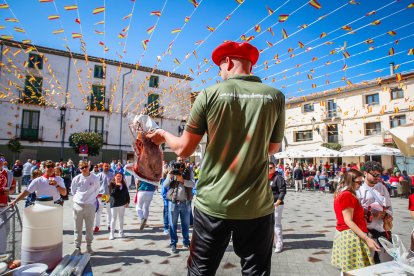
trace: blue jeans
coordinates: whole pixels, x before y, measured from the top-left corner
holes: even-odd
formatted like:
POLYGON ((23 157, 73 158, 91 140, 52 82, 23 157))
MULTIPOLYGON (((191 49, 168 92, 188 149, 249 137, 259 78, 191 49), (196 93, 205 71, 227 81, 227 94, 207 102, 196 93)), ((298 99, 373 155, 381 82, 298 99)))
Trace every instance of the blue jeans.
POLYGON ((169 200, 168 206, 170 233, 171 242, 170 245, 176 245, 178 241, 177 233, 178 219, 179 215, 180 217, 182 234, 183 236, 183 244, 186 246, 190 245, 189 232, 190 214, 191 206, 191 202, 188 201, 177 204, 173 203, 169 200))
POLYGON ((168 230, 169 228, 169 220, 168 205, 169 205, 168 203, 169 201, 167 199, 163 199, 164 206, 163 211, 164 228, 164 230, 168 230))
POLYGON ((24 175, 22 179, 22 183, 24 186, 28 186, 30 181, 30 177, 32 176, 29 175, 24 175))

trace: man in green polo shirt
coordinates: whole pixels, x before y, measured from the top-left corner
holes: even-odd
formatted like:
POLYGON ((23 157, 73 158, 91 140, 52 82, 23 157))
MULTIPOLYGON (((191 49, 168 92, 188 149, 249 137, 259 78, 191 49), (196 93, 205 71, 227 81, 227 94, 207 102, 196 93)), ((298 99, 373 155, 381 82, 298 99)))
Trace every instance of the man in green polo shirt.
POLYGON ((194 228, 191 243, 191 252, 188 262, 188 275, 214 275, 218 267, 232 235, 234 251, 241 259, 242 275, 270 275, 274 220, 274 208, 271 190, 267 183, 268 169, 268 155, 278 151, 284 134, 285 112, 285 97, 280 91, 261 83, 260 78, 250 75, 252 67, 258 60, 259 54, 258 50, 248 43, 225 42, 213 51, 212 59, 220 68, 220 74, 224 81, 200 92, 193 106, 185 131, 180 138, 160 129, 148 135, 155 144, 167 143, 178 156, 186 157, 192 154, 205 133, 207 132, 208 144, 199 177, 194 213, 194 228))

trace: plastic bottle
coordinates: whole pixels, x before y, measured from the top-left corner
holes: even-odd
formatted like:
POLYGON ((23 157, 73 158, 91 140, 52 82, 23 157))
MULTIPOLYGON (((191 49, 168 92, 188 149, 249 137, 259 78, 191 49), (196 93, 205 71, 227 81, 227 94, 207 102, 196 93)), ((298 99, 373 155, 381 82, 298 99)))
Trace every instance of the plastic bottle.
POLYGON ((373 217, 372 213, 372 209, 371 206, 368 206, 367 217, 367 222, 370 223, 372 222, 373 217))

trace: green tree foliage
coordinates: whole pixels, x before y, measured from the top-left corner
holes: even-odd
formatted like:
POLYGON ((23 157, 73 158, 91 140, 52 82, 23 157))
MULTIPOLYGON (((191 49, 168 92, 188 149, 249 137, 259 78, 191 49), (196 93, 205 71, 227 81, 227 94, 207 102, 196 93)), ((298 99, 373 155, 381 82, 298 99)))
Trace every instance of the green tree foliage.
POLYGON ((334 150, 338 151, 342 148, 341 144, 335 143, 325 143, 321 144, 321 146, 334 150))
POLYGON ((82 145, 87 145, 88 147, 88 155, 93 156, 99 155, 101 149, 103 145, 103 138, 101 134, 92 132, 81 132, 77 133, 73 133, 69 138, 69 142, 70 146, 74 149, 75 153, 79 154, 79 147, 82 145))
POLYGON ((19 153, 21 152, 23 148, 19 140, 17 139, 13 139, 9 140, 9 141, 7 145, 10 151, 12 151, 14 153, 19 153))

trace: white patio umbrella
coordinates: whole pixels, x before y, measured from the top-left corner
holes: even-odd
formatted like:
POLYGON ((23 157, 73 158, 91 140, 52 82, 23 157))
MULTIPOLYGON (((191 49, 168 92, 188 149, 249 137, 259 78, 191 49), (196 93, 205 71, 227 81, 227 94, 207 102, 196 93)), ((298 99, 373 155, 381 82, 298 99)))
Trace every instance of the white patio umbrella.
POLYGON ((320 147, 312 150, 308 151, 305 152, 305 157, 336 157, 340 156, 341 152, 334 150, 321 146, 320 147))
POLYGON ((388 131, 391 133, 393 139, 403 155, 407 157, 413 157, 414 155, 414 124, 408 124, 410 125, 405 125, 393 128, 388 131))
POLYGON ((383 155, 393 155, 391 156, 397 155, 401 155, 401 154, 400 150, 393 148, 386 147, 370 144, 367 145, 355 148, 342 152, 340 156, 344 157, 347 156, 364 156, 383 155))
POLYGON ((306 152, 299 150, 292 149, 288 149, 288 150, 274 154, 274 156, 276 159, 289 158, 300 158, 305 157, 306 152))

